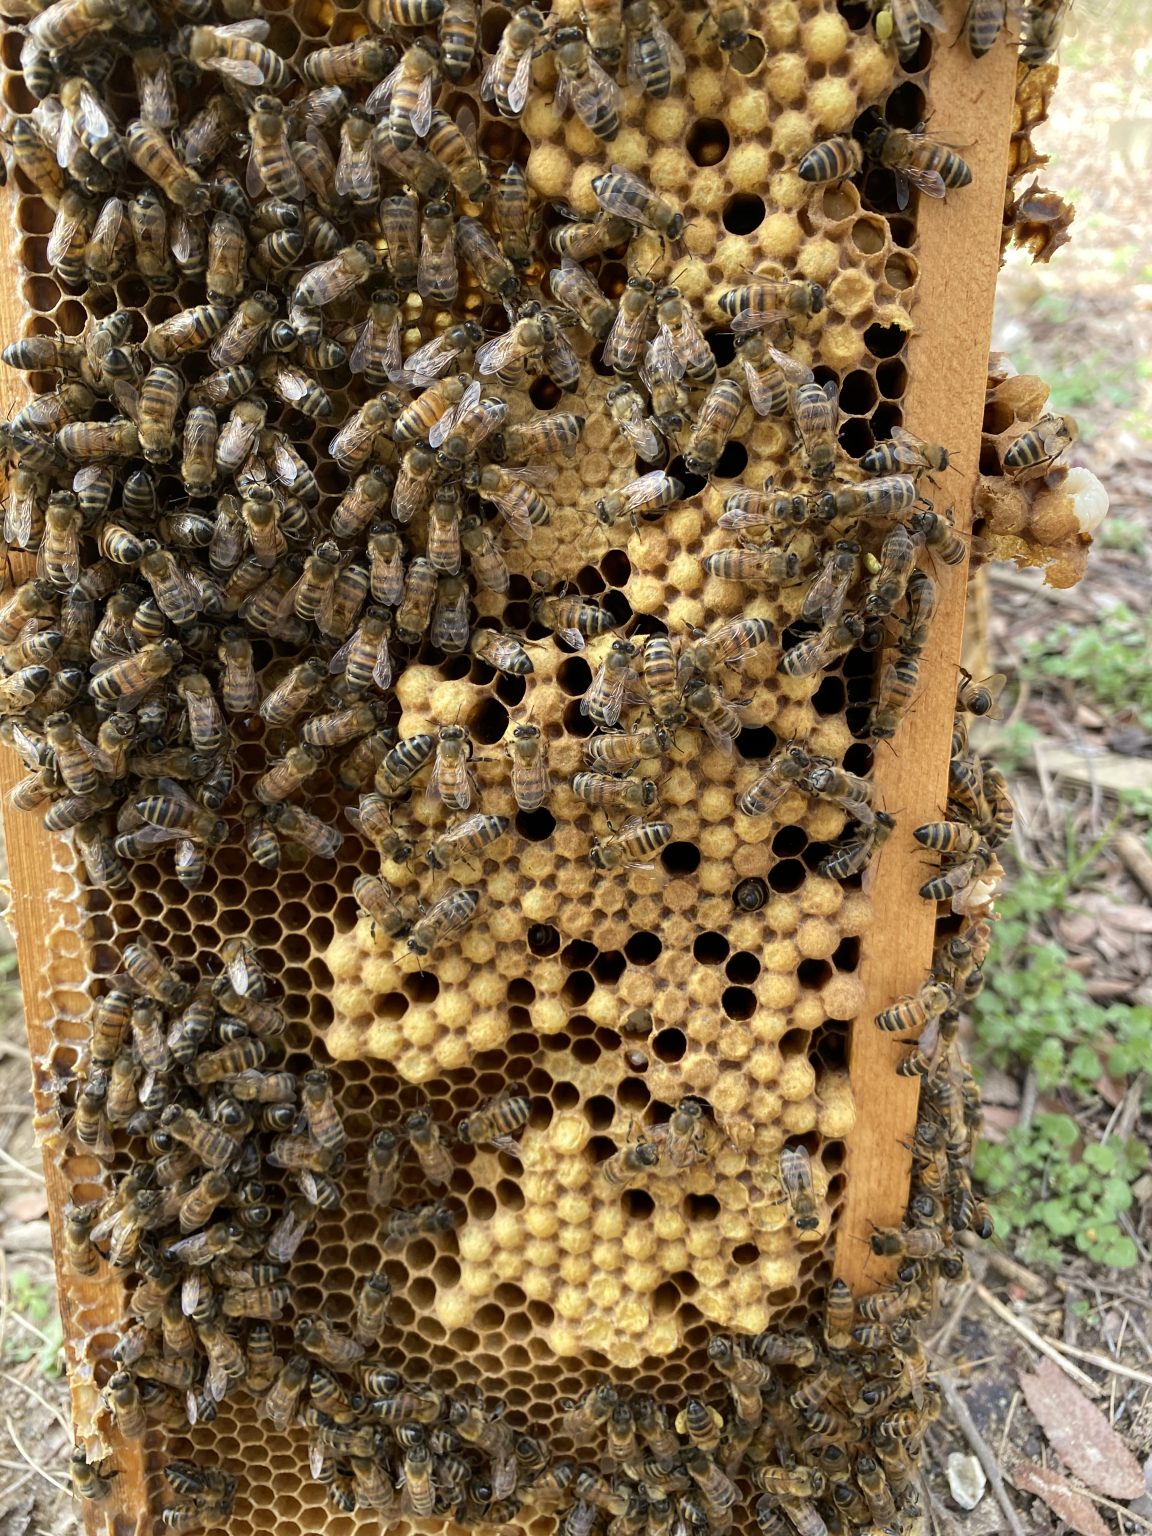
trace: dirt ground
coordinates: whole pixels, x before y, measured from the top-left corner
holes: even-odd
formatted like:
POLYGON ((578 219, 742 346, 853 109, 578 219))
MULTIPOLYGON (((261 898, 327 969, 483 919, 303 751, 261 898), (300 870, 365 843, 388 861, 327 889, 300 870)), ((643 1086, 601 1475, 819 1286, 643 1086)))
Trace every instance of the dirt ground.
MULTIPOLYGON (((1136 186, 1152 176, 1152 20, 1145 0, 1084 0, 1077 31, 1065 41, 1054 119, 1036 140, 1051 160, 1041 179, 1076 203, 1073 239, 1046 268, 1011 259, 1003 275, 995 341, 1023 372, 1037 372, 1052 383, 1054 408, 1075 414, 1082 434, 1072 457, 1096 470, 1110 490, 1113 512, 1083 584, 1070 594, 1049 592, 1029 573, 990 571, 990 666, 1009 675, 1010 719, 986 750, 1010 753, 1020 821, 1013 854, 1024 872, 1050 872, 1071 849, 1098 845, 1089 893, 1037 918, 1030 940, 1058 939, 1094 998, 1152 1004, 1152 888, 1131 847, 1148 849, 1152 796, 1116 804, 1125 773, 1152 784, 1152 727, 1137 709, 1086 700, 1055 674, 1029 683, 1031 662, 1059 624, 1097 626, 1120 605, 1146 614, 1152 565, 1152 200, 1136 186), (1067 778, 1045 766, 1053 749, 1081 762, 1067 778)), ((1149 1190, 1136 1183, 1142 1198, 1127 1216, 1139 1262, 1123 1271, 1092 1262, 1069 1245, 1056 1264, 1018 1263, 1011 1240, 972 1254, 973 1280, 950 1298, 928 1337, 929 1359, 945 1373, 946 1403, 926 1442, 926 1525, 934 1534, 1152 1532, 1152 1499, 1133 1485, 1131 1467, 1152 1469, 1152 1229, 1149 1190), (1114 1480, 1072 1481, 1081 1502, 1062 1506, 1066 1522, 1032 1491, 1009 1486, 1020 1463, 1063 1477, 1074 1453, 1054 1440, 1054 1402, 1085 1444, 1113 1425, 1121 1446, 1101 1439, 1100 1455, 1114 1480), (974 1455, 986 1457, 993 1481, 969 1511, 959 1503, 974 1455), (1078 1406, 1039 1368, 1051 1354, 1064 1364, 1044 1368, 1096 1407, 1097 1419, 1077 1420, 1078 1406)), ((0 1536, 67 1536, 79 1519, 65 1480, 70 1443, 39 1156, 31 1135, 27 1056, 11 945, 0 933, 0 1536)), ((1029 1074, 987 1065, 990 1135, 1001 1139, 1036 1110, 1037 1089, 1029 1074)), ((1121 1118, 1132 1137, 1152 1142, 1139 1074, 1134 1092, 1072 1106, 1087 1127, 1121 1118)))

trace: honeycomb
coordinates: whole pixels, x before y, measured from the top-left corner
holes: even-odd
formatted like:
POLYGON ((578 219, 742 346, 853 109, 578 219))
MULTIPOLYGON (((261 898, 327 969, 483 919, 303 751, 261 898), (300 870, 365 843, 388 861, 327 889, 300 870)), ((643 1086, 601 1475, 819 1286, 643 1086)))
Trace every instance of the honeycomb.
MULTIPOLYGON (((686 1397, 722 1400, 707 1351, 715 1328, 740 1336, 807 1328, 828 1296, 845 1155, 857 1119, 847 1070, 848 1028, 867 1003, 858 972, 875 916, 860 876, 838 882, 818 869, 848 824, 839 807, 792 790, 771 817, 741 818, 734 805, 776 746, 793 742, 863 775, 873 767, 867 729, 878 657, 860 648, 812 678, 780 672, 781 648, 798 640, 803 586, 750 591, 705 573, 703 558, 732 544, 717 524, 725 497, 739 486, 799 486, 791 425, 745 410, 708 481, 673 465, 685 493, 661 518, 603 530, 589 514, 593 501, 637 475, 636 454, 611 426, 604 404, 612 382, 589 341, 577 339, 584 438, 547 487, 551 519, 505 553, 512 575, 507 599, 477 587, 474 624, 496 621, 528 637, 534 669, 527 679, 495 673, 484 661, 423 650, 397 673, 392 724, 399 739, 460 722, 472 735, 477 799, 487 814, 509 817, 512 834, 445 881, 414 859, 381 867, 399 903, 432 905, 460 875, 483 893, 476 920, 450 945, 418 960, 359 910, 353 887, 379 856, 344 815, 356 800, 329 758, 309 780, 301 804, 346 836, 335 859, 286 847, 279 871, 263 867, 236 836, 208 854, 203 881, 189 892, 166 854, 132 861, 122 888, 94 886, 68 848, 53 840, 48 964, 41 983, 55 1026, 38 1087, 63 1110, 44 1130, 78 1204, 107 1194, 111 1175, 72 1134, 93 1004, 122 973, 124 947, 143 933, 191 977, 217 975, 222 942, 243 938, 256 948, 286 1021, 284 1069, 328 1068, 349 1143, 338 1208, 320 1211, 291 1263, 291 1314, 348 1323, 362 1279, 383 1270, 394 1290, 386 1354, 409 1381, 501 1401, 509 1424, 571 1452, 559 1406, 607 1380, 676 1409, 686 1397), (743 725, 730 755, 694 729, 662 760, 642 761, 673 834, 649 869, 593 870, 588 849, 612 827, 569 789, 591 726, 579 707, 616 634, 687 633, 739 616, 770 620, 783 642, 752 652, 737 674, 743 725), (517 1155, 454 1144, 447 1194, 462 1218, 456 1230, 387 1248, 361 1176, 373 1135, 425 1104, 444 1132, 513 1082, 533 1101, 517 1155), (643 1133, 658 1134, 687 1096, 708 1105, 708 1159, 616 1190, 599 1168, 643 1133), (601 604, 617 628, 575 652, 533 618, 535 572, 601 604), (554 788, 543 810, 517 809, 504 744, 524 720, 541 726, 554 788), (810 1153, 817 1221, 798 1233, 776 1170, 785 1143, 810 1153)), ((867 7, 820 0, 766 0, 751 8, 749 45, 727 57, 691 12, 669 21, 688 64, 682 86, 663 102, 624 92, 620 133, 609 146, 551 106, 554 61, 543 54, 518 126, 478 103, 473 78, 441 101, 478 112, 480 150, 494 162, 521 162, 548 223, 553 200, 593 213, 592 177, 614 164, 639 174, 685 217, 681 250, 643 233, 596 277, 611 298, 634 272, 672 272, 722 366, 734 355, 720 296, 763 262, 826 288, 825 312, 796 328, 792 356, 839 385, 841 450, 857 459, 901 422, 919 278, 916 203, 902 209, 890 172, 813 190, 794 169, 814 141, 849 131, 863 109, 882 101, 892 124, 913 128, 931 111, 932 36, 903 67, 868 27, 867 7)), ((149 1508, 166 1500, 160 1467, 184 1455, 238 1477, 231 1532, 354 1525, 313 1475, 300 1426, 278 1433, 239 1390, 192 1430, 151 1431, 143 1444, 149 1508)), ((156 294, 132 271, 101 287, 63 284, 46 257, 53 213, 17 168, 13 228, 27 335, 76 335, 118 306, 153 326, 204 296, 196 279, 156 294)), ((97 1287, 80 1287, 70 1335, 78 1431, 92 1457, 130 1458, 102 1405, 124 1316, 114 1271, 97 1287)), ((272 46, 292 61, 369 31, 360 5, 267 1, 272 46)), ((292 440, 309 454, 329 511, 347 483, 327 452, 332 427, 274 407, 292 440)), ((285 737, 255 721, 236 729, 237 799, 245 803, 285 737)), ((419 849, 448 825, 445 808, 417 791, 398 812, 398 825, 419 849)), ((5 106, 19 120, 35 107, 20 72, 21 37, 10 28, 3 38, 5 106)), ((509 424, 567 402, 541 380, 510 400, 509 424)), ((299 653, 271 644, 260 651, 262 686, 273 685, 299 653)), ((469 288, 458 309, 499 330, 503 311, 469 288)), ((506 1525, 541 1534, 557 1521, 527 1500, 506 1525)), ((408 1204, 429 1196, 418 1165, 406 1159, 397 1197, 408 1204)), ((339 422, 368 393, 324 378, 339 422)), ((481 15, 482 46, 491 53, 511 13, 494 5, 481 15)), ((132 82, 115 78, 109 98, 127 119, 132 82)), ((428 325, 406 313, 406 346, 430 339, 428 325)), ((557 24, 579 17, 571 3, 548 13, 557 24)), ((389 1521, 398 1533, 424 1526, 407 1516, 389 1521)))
POLYGON ((980 464, 981 474, 974 498, 977 531, 991 558, 1011 560, 1023 567, 1041 567, 1046 585, 1061 589, 1075 585, 1084 575, 1093 534, 1108 512, 1108 497, 1099 480, 1086 468, 1055 464, 1030 477, 1007 474, 1002 459, 1012 443, 1044 419, 1049 387, 1032 375, 1017 375, 1005 359, 993 359, 985 408, 980 464))

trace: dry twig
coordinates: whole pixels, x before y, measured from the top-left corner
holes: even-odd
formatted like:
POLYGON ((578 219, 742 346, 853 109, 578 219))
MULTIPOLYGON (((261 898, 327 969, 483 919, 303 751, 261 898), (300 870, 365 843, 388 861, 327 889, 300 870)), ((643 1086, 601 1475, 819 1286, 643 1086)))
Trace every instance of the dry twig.
POLYGON ((1057 1346, 1037 1333, 1032 1327, 1019 1318, 982 1285, 976 1283, 975 1288, 976 1293, 984 1304, 1025 1339, 1035 1348, 1048 1357, 1089 1395, 1096 1398, 1102 1395, 1102 1389, 1091 1377, 1063 1357, 1057 1346))
POLYGON ((1004 1515, 1013 1536, 1026 1536, 1026 1531, 1009 1498, 997 1460, 975 1424, 957 1389, 954 1379, 947 1373, 941 1373, 939 1380, 941 1391, 956 1422, 984 1471, 993 1494, 1004 1515))

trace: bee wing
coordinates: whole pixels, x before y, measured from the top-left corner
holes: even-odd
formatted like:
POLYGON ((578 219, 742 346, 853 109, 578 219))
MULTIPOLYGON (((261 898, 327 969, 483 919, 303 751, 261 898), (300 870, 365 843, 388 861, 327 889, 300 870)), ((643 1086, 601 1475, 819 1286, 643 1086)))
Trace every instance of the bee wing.
POLYGON ((659 439, 649 419, 638 419, 620 423, 621 433, 640 458, 651 461, 660 456, 661 450, 659 439))
POLYGON ((534 56, 534 52, 530 47, 519 59, 506 93, 508 105, 515 114, 519 114, 527 103, 531 81, 531 73, 534 56))
POLYGON ((389 75, 375 86, 365 102, 365 110, 371 115, 380 115, 388 110, 394 88, 401 75, 403 66, 401 61, 389 75))
POLYGON ((476 350, 475 361, 479 373, 486 376, 498 372, 502 369, 514 365, 518 359, 518 350, 514 331, 510 331, 494 337, 484 343, 476 350))
POLYGON ((919 17, 922 26, 928 27, 937 32, 945 32, 946 24, 941 14, 932 0, 917 0, 919 17))
POLYGON ((257 87, 265 83, 265 71, 254 61, 246 59, 235 59, 227 55, 218 55, 207 62, 206 67, 240 84, 257 87))
POLYGON ((626 485, 621 491, 626 511, 633 511, 650 502, 660 495, 668 479, 663 470, 655 470, 644 475, 626 485))
POLYGON ((117 379, 113 381, 112 392, 115 403, 122 412, 133 421, 138 421, 139 394, 135 387, 125 379, 117 379))
POLYGON ((603 195, 600 189, 593 189, 597 200, 605 210, 635 222, 635 205, 628 200, 630 195, 639 200, 641 206, 647 203, 650 195, 648 188, 632 173, 618 164, 612 164, 611 175, 617 179, 617 185, 610 187, 603 195))
POLYGON ((686 366, 673 334, 666 325, 662 324, 656 340, 662 343, 661 354, 661 373, 658 378, 675 382, 680 380, 685 376, 686 366))
POLYGON ((181 1284, 180 1296, 181 1310, 184 1316, 191 1316, 196 1310, 199 1304, 203 1284, 206 1279, 199 1268, 190 1268, 185 1270, 184 1277, 181 1284))
POLYGON ((261 43, 266 42, 270 29, 270 23, 262 17, 253 17, 213 26, 213 32, 219 37, 224 39, 235 37, 261 43))
POLYGON ((47 257, 50 265, 55 267, 62 261, 83 225, 83 218, 75 214, 65 217, 58 211, 47 244, 47 257))
POLYGON ((356 629, 338 649, 329 661, 328 670, 330 674, 342 674, 346 669, 349 654, 354 644, 358 643, 360 636, 360 629, 356 629))
POLYGON ((787 312, 780 310, 755 311, 746 309, 739 312, 733 319, 731 329, 735 335, 747 335, 788 319, 787 312))
POLYGON ((80 111, 77 124, 95 138, 107 138, 115 135, 116 128, 99 98, 87 85, 81 87, 79 95, 80 111))
POLYGON ((335 178, 335 189, 338 194, 362 201, 371 200, 378 189, 379 179, 372 141, 370 137, 366 143, 358 148, 342 142, 335 178))
POLYGON ((263 189, 263 180, 258 160, 255 142, 253 138, 250 148, 245 174, 245 189, 251 197, 259 197, 263 189))
POLYGON ((810 368, 798 362, 788 354, 769 344, 767 350, 786 380, 791 385, 800 385, 812 382, 814 377, 810 368))
POLYGON ((657 39, 664 51, 668 61, 670 71, 674 75, 682 74, 686 67, 685 57, 679 46, 661 20, 653 14, 651 20, 651 32, 657 39))
POLYGON ((310 381, 304 374, 293 368, 281 364, 277 368, 275 374, 276 387, 285 403, 294 403, 307 395, 310 388, 310 381))
POLYGON ((234 991, 241 997, 246 995, 254 978, 250 975, 243 947, 239 947, 231 953, 225 965, 225 972, 234 991))
POLYGON ((942 199, 946 196, 946 186, 939 172, 911 166, 901 166, 899 175, 909 184, 924 194, 933 198, 942 199))
POLYGON ((458 404, 446 411, 432 427, 428 435, 429 446, 435 448, 442 444, 457 421, 469 410, 473 408, 480 397, 481 387, 479 380, 475 380, 468 387, 458 404))
POLYGON ((568 107, 571 95, 570 82, 566 73, 558 66, 553 102, 553 109, 557 115, 562 115, 568 107))
POLYGON ((57 165, 66 170, 77 144, 77 126, 72 112, 65 108, 60 115, 56 147, 57 165))
POLYGON ((567 644, 577 650, 583 650, 586 645, 585 636, 577 629, 557 628, 554 633, 567 644))
POLYGON ((416 107, 411 116, 412 128, 418 137, 425 137, 430 129, 435 89, 434 73, 430 72, 423 77, 419 90, 416 107))
MULTIPOLYGON (((443 372, 454 356, 442 333, 424 344, 402 362, 404 381, 425 387, 443 372)), ((396 331, 399 338, 399 319, 397 315, 396 331)), ((360 371, 353 367, 351 371, 360 371)))

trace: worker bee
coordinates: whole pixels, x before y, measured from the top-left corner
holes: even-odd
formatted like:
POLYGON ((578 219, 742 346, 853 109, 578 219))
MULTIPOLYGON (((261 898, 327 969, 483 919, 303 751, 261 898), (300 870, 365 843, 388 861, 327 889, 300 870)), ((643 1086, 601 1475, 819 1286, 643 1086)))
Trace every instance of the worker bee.
POLYGON ((791 1208, 794 1225, 802 1232, 815 1230, 819 1224, 819 1217, 816 1205, 809 1154, 802 1146, 786 1146, 780 1150, 779 1176, 791 1208))
POLYGON ((1021 43, 1021 61, 1029 68, 1037 68, 1050 60, 1058 47, 1064 22, 1069 12, 1070 0, 1034 0, 1024 6, 1021 43))
POLYGON ((616 628, 616 621, 609 612, 577 595, 549 595, 541 591, 534 596, 530 607, 533 620, 552 630, 567 644, 578 651, 584 649, 586 638, 596 638, 616 628))
POLYGON ((790 677, 812 676, 844 655, 859 643, 864 631, 864 622, 859 616, 849 613, 806 639, 800 641, 784 653, 780 662, 780 669, 790 677))
POLYGON ((645 402, 639 391, 630 384, 621 384, 610 391, 606 401, 613 420, 627 443, 639 457, 650 462, 661 457, 660 443, 651 421, 647 417, 645 402))
POLYGON ((623 520, 628 520, 635 528, 639 514, 661 511, 683 495, 684 485, 660 469, 649 472, 601 498, 595 504, 595 515, 598 522, 609 528, 623 520))
POLYGON ((266 805, 276 804, 292 795, 319 769, 323 760, 321 752, 317 749, 303 744, 289 748, 283 756, 273 761, 272 766, 256 780, 251 789, 255 797, 266 805))
POLYGON ((870 109, 872 127, 867 127, 862 140, 866 153, 883 166, 893 171, 896 179, 897 204, 902 209, 907 206, 910 186, 933 198, 944 198, 949 188, 958 189, 971 184, 972 173, 965 161, 954 151, 924 135, 892 127, 884 121, 874 109, 870 109))
POLYGON ((626 823, 623 831, 595 841, 588 857, 595 867, 606 871, 625 868, 651 869, 653 865, 641 862, 646 855, 657 852, 671 841, 673 834, 671 823, 661 821, 645 823, 638 817, 626 823))
POLYGON ((512 1084, 490 1099, 478 1109, 462 1119, 456 1127, 457 1138, 462 1144, 476 1147, 488 1144, 519 1159, 519 1149, 513 1138, 514 1134, 526 1125, 531 1113, 532 1101, 519 1084, 512 1084))
POLYGON ((821 860, 817 871, 824 877, 836 879, 846 879, 858 874, 868 866, 877 851, 887 841, 895 824, 893 818, 883 811, 876 811, 872 820, 866 824, 861 824, 857 835, 839 846, 821 860))
POLYGON ((588 804, 608 809, 622 808, 637 813, 650 809, 656 802, 658 792, 655 782, 649 779, 638 780, 606 774, 583 772, 575 774, 570 784, 573 792, 588 804))
POLYGON ((481 854, 484 849, 505 834, 511 822, 505 817, 481 814, 471 816, 457 826, 440 834, 425 851, 424 857, 430 868, 441 870, 446 869, 455 858, 471 859, 481 854))
POLYGON ((677 240, 684 227, 683 216, 657 195, 637 177, 620 166, 613 166, 610 172, 592 178, 592 189, 598 203, 605 212, 618 217, 633 225, 651 229, 669 240, 677 240))
POLYGON ((729 755, 733 752, 736 738, 743 726, 738 710, 714 687, 700 677, 690 679, 683 691, 682 700, 690 718, 705 732, 713 746, 729 755))
POLYGON ((291 71, 282 56, 263 45, 268 31, 267 22, 252 20, 217 26, 194 26, 184 37, 182 46, 192 63, 202 70, 211 70, 248 87, 263 87, 272 92, 285 90, 291 79, 291 71))
POLYGON ((183 654, 177 641, 167 639, 146 645, 134 654, 107 665, 93 677, 88 686, 88 692, 94 699, 104 702, 129 699, 144 692, 169 673, 183 654))
POLYGON ((859 572, 860 558, 860 545, 854 541, 840 540, 826 556, 821 571, 807 592, 801 611, 801 618, 826 626, 837 623, 842 613, 847 595, 859 572))
POLYGON ((871 733, 876 739, 889 740, 894 736, 915 695, 919 680, 920 659, 918 647, 907 639, 897 643, 897 654, 882 670, 870 727, 871 733))
POLYGON ((504 117, 517 118, 527 103, 531 80, 531 67, 544 26, 544 17, 533 6, 523 6, 517 10, 503 28, 495 55, 487 66, 480 85, 481 99, 494 102, 498 111, 504 117))
POLYGON ((718 45, 726 53, 736 53, 745 48, 749 41, 749 16, 744 0, 709 0, 709 18, 716 31, 718 45))
POLYGON ((511 788, 518 807, 523 812, 528 813, 541 809, 551 792, 551 780, 542 735, 538 726, 531 723, 520 723, 513 727, 512 738, 506 745, 506 751, 511 761, 511 788))
POLYGON ((822 286, 815 282, 759 279, 747 285, 726 291, 720 296, 719 304, 724 313, 733 317, 731 330, 739 336, 784 320, 807 319, 824 312, 825 294, 822 286))
POLYGON ((586 762, 594 769, 625 773, 630 772, 642 759, 660 757, 672 742, 668 732, 662 725, 630 732, 612 732, 592 737, 585 741, 583 749, 586 762))
POLYGON ((868 474, 888 475, 899 472, 903 467, 910 467, 915 473, 942 472, 948 468, 950 460, 949 452, 941 446, 923 442, 897 424, 891 430, 891 438, 879 443, 860 458, 861 468, 868 474))
POLYGON ((952 987, 931 977, 914 993, 910 993, 876 1016, 875 1023, 882 1030, 893 1032, 922 1028, 949 1010, 953 1006, 955 999, 952 987))
POLYGON ((815 186, 837 182, 858 174, 863 167, 864 155, 862 147, 854 138, 840 135, 816 143, 802 156, 797 166, 797 174, 803 180, 815 186))
POLYGON ((386 109, 388 132, 392 145, 402 151, 410 148, 427 135, 431 126, 433 103, 439 72, 439 48, 429 39, 418 38, 406 48, 395 69, 369 95, 364 107, 372 115, 386 109))
POLYGON ((864 601, 863 614, 870 619, 887 617, 904 597, 917 557, 917 541, 902 524, 896 523, 885 536, 880 552, 879 568, 872 580, 870 590, 864 601))
POLYGON ((599 727, 610 728, 617 723, 628 692, 628 683, 637 676, 632 664, 636 649, 629 641, 614 640, 581 701, 580 712, 590 717, 599 727))
POLYGON ((673 79, 683 73, 685 65, 682 53, 668 32, 650 0, 629 0, 624 6, 622 16, 625 32, 627 52, 627 76, 630 81, 640 85, 646 94, 657 100, 666 99, 670 95, 673 79))
POLYGON ((439 728, 435 759, 427 790, 429 797, 456 809, 467 810, 470 806, 475 784, 468 763, 473 751, 471 741, 466 728, 457 724, 439 728))
POLYGON ((406 793, 412 780, 433 755, 437 746, 437 737, 430 734, 420 734, 402 740, 387 753, 375 777, 375 790, 387 799, 395 799, 406 793))
POLYGON ((615 138, 619 130, 620 91, 616 84, 591 54, 583 30, 576 26, 562 26, 553 33, 549 46, 555 52, 557 71, 555 110, 560 114, 570 105, 587 128, 600 139, 609 141, 615 138))
POLYGON ((455 120, 443 111, 433 109, 426 141, 427 149, 447 171, 458 195, 472 202, 484 202, 492 189, 487 172, 475 149, 475 121, 463 109, 455 120))
POLYGON ((660 1148, 656 1142, 641 1139, 620 1149, 599 1165, 599 1172, 606 1183, 611 1187, 622 1187, 643 1178, 657 1166, 660 1156, 660 1148))
POLYGON ((1048 414, 1037 421, 1034 426, 1013 441, 1003 455, 1004 470, 1018 476, 1031 475, 1046 468, 1068 447, 1077 439, 1077 427, 1072 417, 1048 414))
POLYGON ((751 651, 771 641, 776 633, 769 621, 757 618, 742 618, 723 623, 703 634, 697 633, 692 642, 682 647, 678 665, 678 675, 683 680, 697 675, 707 681, 714 680, 721 667, 738 667, 751 651))
POLYGON ((1008 0, 970 0, 967 10, 964 25, 964 34, 969 50, 974 58, 982 58, 992 49, 1000 32, 1008 23, 1008 0))
POLYGON ((153 181, 174 205, 190 216, 202 213, 208 205, 210 192, 195 171, 183 163, 171 146, 163 131, 136 119, 127 126, 124 142, 128 156, 149 180, 153 181))
POLYGON ((897 474, 881 477, 821 493, 816 503, 820 516, 829 521, 837 517, 895 518, 915 504, 918 494, 913 476, 897 474))
POLYGON ((477 890, 453 889, 439 900, 414 924, 406 942, 409 951, 422 958, 448 939, 456 937, 470 924, 478 907, 481 893, 477 890))
POLYGON ((922 541, 925 547, 931 550, 947 565, 957 565, 963 563, 968 553, 966 543, 955 530, 950 520, 932 510, 914 513, 909 519, 907 525, 910 532, 922 541))
POLYGON ((839 805, 863 825, 871 825, 874 819, 871 803, 874 785, 870 782, 833 765, 820 763, 810 769, 805 778, 804 787, 811 793, 839 805))
POLYGON ((746 816, 770 815, 792 787, 806 787, 805 776, 811 765, 811 758, 801 749, 795 746, 782 749, 773 756, 758 777, 737 798, 737 807, 746 816))
POLYGON ((732 433, 744 404, 744 389, 742 383, 730 378, 720 378, 711 387, 702 404, 692 432, 690 441, 684 452, 685 467, 692 473, 707 476, 713 473, 732 433))
POLYGON ((399 1174, 400 1140, 394 1131, 384 1129, 377 1132, 369 1146, 368 1165, 367 1199, 370 1209, 379 1209, 390 1204, 395 1192, 399 1174))

